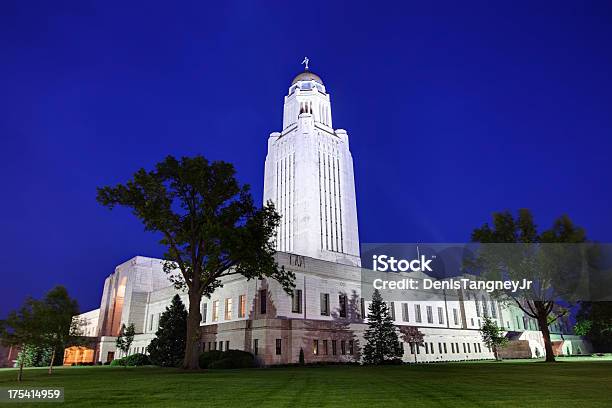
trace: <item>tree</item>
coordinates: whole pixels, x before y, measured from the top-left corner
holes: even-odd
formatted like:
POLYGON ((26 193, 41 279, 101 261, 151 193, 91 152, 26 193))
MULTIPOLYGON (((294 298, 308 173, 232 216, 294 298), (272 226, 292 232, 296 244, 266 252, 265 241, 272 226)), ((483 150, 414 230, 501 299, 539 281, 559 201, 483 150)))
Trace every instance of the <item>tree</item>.
POLYGON ((127 327, 123 323, 120 332, 116 340, 116 347, 122 351, 124 356, 124 361, 128 353, 134 338, 135 332, 135 328, 133 323, 130 323, 127 327))
MULTIPOLYGON (((39 312, 40 308, 40 302, 28 297, 20 309, 10 312, 5 320, 0 320, 0 339, 3 345, 8 347, 13 346, 20 347, 23 354, 27 347, 36 348, 46 346, 41 318, 42 314, 39 312)), ((23 368, 25 364, 25 356, 19 359, 19 368, 17 380, 21 382, 23 378, 23 368)))
POLYGON ((62 356, 64 348, 70 344, 73 345, 77 343, 80 336, 82 336, 81 327, 81 322, 73 317, 79 313, 78 301, 70 297, 65 287, 61 286, 57 286, 48 292, 40 303, 40 309, 42 325, 42 329, 47 347, 51 352, 48 370, 48 374, 52 374, 52 368, 55 362, 57 356, 62 356))
POLYGON ((503 331, 498 327, 497 323, 485 315, 482 327, 480 329, 480 333, 484 343, 487 347, 493 351, 496 360, 500 360, 498 352, 498 348, 502 347, 508 343, 508 339, 503 335, 503 331))
POLYGON ((415 362, 417 362, 417 355, 416 348, 424 346, 424 336, 422 332, 416 327, 412 326, 400 326, 400 336, 402 340, 408 344, 414 354, 415 362))
POLYGON ((249 279, 268 277, 275 279, 289 295, 293 287, 294 273, 279 267, 274 257, 275 252, 272 239, 281 219, 270 202, 260 209, 254 205, 248 185, 242 185, 236 180, 234 166, 226 162, 216 161, 211 163, 202 156, 183 157, 180 161, 169 155, 165 160, 157 164, 155 170, 148 172, 141 168, 125 185, 99 188, 97 198, 100 203, 111 208, 119 205, 129 207, 144 224, 145 230, 161 233, 161 242, 166 248, 164 269, 177 289, 187 289, 189 304, 185 356, 183 367, 187 369, 198 369, 200 330, 200 303, 203 296, 210 296, 215 289, 222 286, 224 277, 239 274, 249 279))
POLYGON ((396 360, 402 356, 402 351, 396 330, 390 315, 389 310, 379 291, 375 290, 373 294, 372 301, 369 307, 368 320, 368 327, 365 332, 364 337, 366 343, 364 347, 364 362, 367 364, 382 364, 390 360, 396 360))
POLYGON ((584 243, 586 239, 584 230, 574 225, 570 219, 565 215, 558 218, 550 229, 538 234, 537 227, 529 210, 520 209, 516 220, 509 211, 493 214, 493 227, 486 224, 472 232, 472 241, 488 244, 512 244, 499 246, 493 245, 481 245, 474 263, 487 278, 497 280, 507 277, 513 280, 529 279, 534 282, 531 288, 518 292, 505 291, 496 295, 513 300, 526 315, 537 320, 539 329, 542 333, 544 339, 547 363, 555 361, 549 329, 549 325, 569 311, 558 302, 563 301, 570 302, 572 294, 579 279, 572 279, 573 274, 578 273, 583 265, 582 250, 580 246, 561 245, 569 243, 584 243))
POLYGON ((590 340, 596 350, 602 352, 608 352, 612 351, 612 302, 606 301, 584 301, 580 303, 580 308, 576 316, 576 323, 574 327, 575 333, 586 337, 590 340))
POLYGON ((147 349, 152 362, 157 365, 165 367, 175 367, 181 363, 184 358, 185 350, 185 344, 187 325, 187 312, 185 307, 179 296, 175 294, 171 303, 160 317, 159 322, 159 327, 156 333, 156 337, 152 340, 147 349))

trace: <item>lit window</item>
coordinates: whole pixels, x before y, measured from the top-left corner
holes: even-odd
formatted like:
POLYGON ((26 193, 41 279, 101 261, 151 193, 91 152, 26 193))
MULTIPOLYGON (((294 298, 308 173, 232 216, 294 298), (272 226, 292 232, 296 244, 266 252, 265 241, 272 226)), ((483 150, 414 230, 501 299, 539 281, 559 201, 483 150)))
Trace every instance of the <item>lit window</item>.
POLYGON ((227 298, 226 300, 225 298, 225 320, 231 320, 232 318, 232 314, 233 302, 231 298, 227 298))
POLYGON ((239 298, 239 306, 238 317, 240 318, 244 318, 246 315, 246 296, 244 295, 240 295, 239 298))
POLYGON ((219 317, 219 302, 220 301, 216 300, 214 301, 213 301, 212 320, 213 321, 215 322, 218 321, 219 317))
POLYGON ((207 303, 203 303, 202 305, 201 316, 201 321, 202 323, 206 323, 207 315, 207 303))
POLYGON ((319 344, 318 340, 313 340, 313 353, 314 355, 318 355, 319 353, 319 344))

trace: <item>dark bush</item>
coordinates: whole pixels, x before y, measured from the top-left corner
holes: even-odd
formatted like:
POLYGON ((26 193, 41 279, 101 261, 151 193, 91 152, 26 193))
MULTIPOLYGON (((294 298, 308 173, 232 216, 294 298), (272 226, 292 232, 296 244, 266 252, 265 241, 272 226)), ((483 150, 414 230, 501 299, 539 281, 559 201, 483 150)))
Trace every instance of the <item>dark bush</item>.
POLYGON ((254 367, 255 363, 254 356, 250 353, 239 350, 228 350, 226 351, 211 351, 203 353, 200 357, 199 362, 201 368, 216 369, 249 368, 254 367))
POLYGON ((136 353, 138 354, 133 354, 126 357, 124 358, 126 366, 137 366, 150 365, 152 364, 150 359, 147 355, 140 353, 136 353))
POLYGON ((123 366, 124 364, 124 360, 123 358, 119 358, 111 361, 110 366, 123 366))
POLYGON ((223 358, 223 354, 225 354, 221 351, 213 350, 214 351, 210 351, 202 353, 199 358, 199 364, 200 368, 204 369, 208 368, 211 363, 215 361, 217 361, 223 358))

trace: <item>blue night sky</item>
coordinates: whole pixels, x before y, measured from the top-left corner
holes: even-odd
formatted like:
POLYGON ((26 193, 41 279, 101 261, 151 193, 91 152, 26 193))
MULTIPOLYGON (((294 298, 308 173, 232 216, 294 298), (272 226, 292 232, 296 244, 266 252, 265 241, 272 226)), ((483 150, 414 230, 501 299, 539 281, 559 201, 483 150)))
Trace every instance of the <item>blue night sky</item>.
POLYGON ((334 127, 348 129, 354 161, 361 242, 466 242, 474 228, 489 220, 495 210, 531 208, 539 225, 547 228, 556 216, 565 213, 586 229, 590 239, 612 242, 612 10, 609 2, 541 3, 502 9, 477 4, 445 5, 438 1, 431 10, 406 2, 254 2, 134 3, 78 0, 72 3, 4 1, 0 11, 0 132, 2 151, 0 218, 0 270, 3 276, 0 297, 0 316, 20 305, 26 295, 40 296, 55 284, 65 284, 84 310, 98 308, 104 279, 117 265, 136 255, 159 257, 163 254, 156 235, 144 232, 140 222, 124 209, 110 211, 96 203, 96 187, 125 181, 140 167, 150 168, 167 155, 196 155, 233 162, 242 181, 250 184, 257 201, 261 200, 267 136, 281 127, 283 97, 305 54, 311 58, 311 70, 321 75, 331 95, 334 127))

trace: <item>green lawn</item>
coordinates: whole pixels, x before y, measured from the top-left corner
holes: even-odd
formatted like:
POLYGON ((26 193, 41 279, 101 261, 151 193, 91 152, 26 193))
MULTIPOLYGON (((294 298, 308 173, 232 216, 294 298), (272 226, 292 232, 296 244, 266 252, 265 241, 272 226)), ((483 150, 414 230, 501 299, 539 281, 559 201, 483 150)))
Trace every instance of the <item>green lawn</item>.
MULTIPOLYGON (((41 369, 26 370, 22 387, 65 387, 65 402, 61 406, 99 407, 104 406, 215 407, 258 407, 273 406, 336 407, 427 406, 460 407, 490 406, 503 407, 610 407, 612 403, 612 361, 573 361, 569 360, 550 365, 541 362, 465 363, 434 364, 376 367, 341 366, 267 369, 225 370, 195 372, 147 367, 134 368, 110 367, 74 367, 60 368, 50 377, 41 369)), ((0 370, 0 387, 16 386, 14 369, 0 370)), ((9 406, 27 406, 24 404, 12 404, 9 406)))

